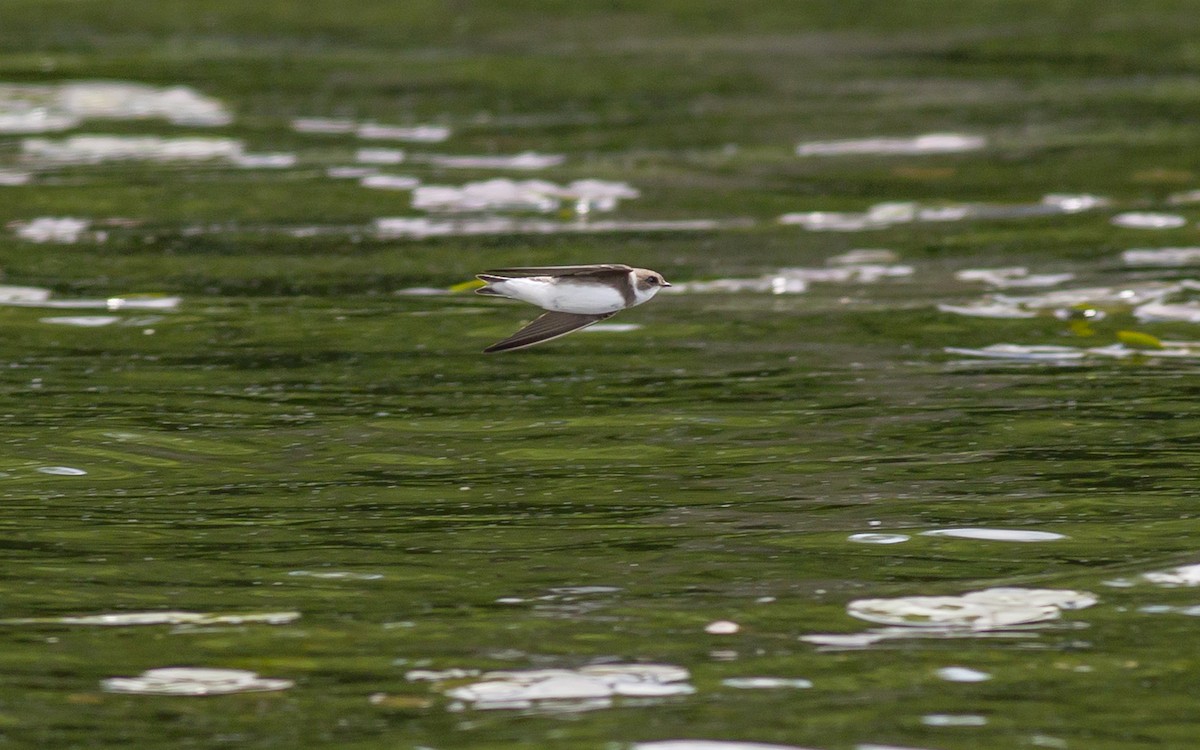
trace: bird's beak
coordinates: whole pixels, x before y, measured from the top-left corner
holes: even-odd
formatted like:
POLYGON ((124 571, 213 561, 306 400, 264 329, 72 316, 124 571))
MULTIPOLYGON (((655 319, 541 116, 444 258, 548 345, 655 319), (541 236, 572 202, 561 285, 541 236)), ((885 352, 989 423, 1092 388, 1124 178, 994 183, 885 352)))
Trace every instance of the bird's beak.
POLYGON ((665 287, 670 287, 673 285, 672 284, 664 280, 662 286, 665 287))

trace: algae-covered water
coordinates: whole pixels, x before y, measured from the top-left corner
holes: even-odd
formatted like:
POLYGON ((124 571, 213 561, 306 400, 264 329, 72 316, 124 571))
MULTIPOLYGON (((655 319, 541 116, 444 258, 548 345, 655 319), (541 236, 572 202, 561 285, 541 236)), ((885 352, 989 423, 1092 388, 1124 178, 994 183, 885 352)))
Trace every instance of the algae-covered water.
POLYGON ((195 2, 7 0, 0 8, 0 739, 3 747, 554 748, 737 750, 752 742, 822 750, 1196 747, 1199 615, 1200 243, 1199 16, 1184 2, 663 3, 195 2), (661 271, 675 287, 604 325, 523 352, 480 354, 537 313, 532 307, 474 296, 465 282, 488 267, 620 261, 661 271))

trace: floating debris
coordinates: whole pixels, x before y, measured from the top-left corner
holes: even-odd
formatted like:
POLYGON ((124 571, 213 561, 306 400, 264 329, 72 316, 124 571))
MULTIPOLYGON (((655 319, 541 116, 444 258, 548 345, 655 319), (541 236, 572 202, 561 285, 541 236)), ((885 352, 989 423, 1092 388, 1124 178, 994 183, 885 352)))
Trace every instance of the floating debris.
POLYGON ((883 137, 809 142, 800 144, 795 148, 797 156, 882 155, 915 155, 957 153, 979 150, 987 147, 986 137, 951 133, 932 133, 909 138, 893 138, 883 137))
POLYGON ((987 681, 992 679, 992 675, 986 672, 964 667, 954 666, 937 669, 936 674, 939 678, 949 682, 970 683, 987 681))
POLYGON ((300 613, 292 611, 259 613, 220 614, 183 611, 153 611, 146 612, 108 613, 95 615, 73 616, 50 618, 29 618, 0 620, 1 625, 39 625, 43 624, 58 625, 111 626, 177 625, 226 625, 263 624, 278 625, 291 623, 300 618, 300 613))
POLYGON ((562 710, 579 710, 611 706, 613 697, 661 697, 692 694, 695 690, 688 682, 690 675, 686 669, 669 665, 639 664, 590 665, 576 670, 554 669, 519 671, 500 671, 484 673, 480 681, 446 690, 445 694, 479 709, 521 709, 549 703, 562 710))
POLYGON ((195 696, 221 695, 248 692, 276 691, 291 688, 294 684, 292 680, 263 678, 250 671, 230 669, 174 667, 148 670, 137 677, 119 677, 102 680, 101 687, 107 692, 150 695, 195 696))
POLYGON ((1186 224, 1186 219, 1181 216, 1172 214, 1149 212, 1127 212, 1114 215, 1110 221, 1114 226, 1125 228, 1148 229, 1172 229, 1182 227, 1186 224))
POLYGON ((721 681, 721 685, 741 689, 768 689, 787 688, 804 689, 811 688, 814 684, 808 679, 794 679, 771 677, 745 677, 743 678, 728 678, 721 681))
POLYGON ((965 269, 955 272, 955 278, 961 281, 974 282, 982 282, 995 288, 1005 289, 1012 288, 1041 287, 1054 286, 1075 279, 1075 274, 1067 272, 1055 274, 1044 274, 1030 275, 1027 267, 1005 267, 988 269, 965 269))
POLYGON ((1016 529, 968 528, 949 528, 932 530, 921 532, 922 536, 950 537, 980 540, 1018 542, 1033 542, 1054 541, 1069 538, 1065 535, 1051 532, 1016 529))
POLYGON ((1127 250, 1121 253, 1122 260, 1126 266, 1135 267, 1179 267, 1200 265, 1200 247, 1168 247, 1164 248, 1147 249, 1141 248, 1127 250))
POLYGON ((132 120, 159 118, 176 125, 191 126, 222 126, 232 123, 232 116, 220 101, 203 95, 186 86, 156 87, 143 84, 111 81, 78 81, 52 85, 0 84, 0 133, 21 134, 61 131, 76 127, 87 119, 132 120))
POLYGON ((910 536, 902 534, 862 533, 857 533, 847 537, 849 541, 866 544, 884 544, 884 545, 901 543, 911 540, 910 536))

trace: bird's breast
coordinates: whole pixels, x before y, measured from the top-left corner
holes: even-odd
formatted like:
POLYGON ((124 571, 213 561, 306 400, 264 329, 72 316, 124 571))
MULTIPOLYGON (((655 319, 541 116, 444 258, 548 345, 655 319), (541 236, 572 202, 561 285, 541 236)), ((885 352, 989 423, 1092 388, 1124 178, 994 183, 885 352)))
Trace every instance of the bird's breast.
POLYGON ((625 308, 629 304, 620 290, 610 285, 594 283, 574 283, 567 281, 558 281, 547 296, 549 304, 543 306, 548 309, 564 312, 582 314, 597 314, 615 312, 625 308))

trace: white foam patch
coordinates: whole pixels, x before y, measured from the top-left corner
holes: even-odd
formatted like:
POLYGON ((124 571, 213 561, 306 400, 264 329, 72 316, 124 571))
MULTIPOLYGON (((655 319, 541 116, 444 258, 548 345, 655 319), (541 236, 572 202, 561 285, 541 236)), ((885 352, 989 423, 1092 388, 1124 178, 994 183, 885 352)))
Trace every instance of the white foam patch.
POLYGON ((384 578, 384 574, 374 573, 364 573, 349 571, 321 571, 296 570, 289 571, 288 575, 292 577, 304 577, 329 580, 355 580, 359 581, 374 580, 379 580, 384 578))
POLYGON ((573 202, 579 214, 615 210, 620 200, 639 197, 640 193, 627 183, 589 179, 574 181, 565 185, 543 180, 515 180, 499 178, 490 180, 471 182, 459 186, 431 185, 419 187, 414 191, 412 204, 415 209, 438 212, 523 211, 546 213, 557 210, 564 200, 573 202))
POLYGON ((17 625, 56 624, 109 627, 159 625, 228 625, 261 624, 279 625, 292 623, 300 618, 300 613, 292 611, 280 612, 225 614, 183 611, 153 611, 145 612, 106 613, 102 614, 51 618, 30 618, 2 620, 0 624, 17 625))
POLYGON ((988 722, 986 717, 977 715, 928 714, 922 717, 921 721, 924 725, 934 727, 974 727, 985 726, 988 722))
POLYGON ((423 143, 439 143, 448 139, 452 132, 449 127, 437 125, 416 125, 412 126, 392 125, 373 123, 364 123, 357 126, 354 132, 357 137, 367 140, 393 140, 423 143))
POLYGON ((394 190, 411 190, 420 185, 420 178, 410 176, 379 174, 370 174, 360 178, 360 185, 368 188, 394 190))
POLYGON ((176 296, 143 296, 113 297, 101 299, 55 299, 50 296, 49 290, 29 287, 0 287, 0 305, 50 309, 98 309, 114 311, 123 310, 144 310, 171 311, 177 309, 183 299, 176 296))
POLYGON ((91 220, 72 217, 40 217, 27 221, 17 221, 12 223, 16 236, 24 240, 41 244, 51 243, 56 244, 72 244, 78 242, 87 235, 91 225, 91 220))
POLYGON ((807 142, 796 146, 796 155, 801 156, 884 155, 914 155, 960 153, 979 150, 987 147, 987 138, 980 136, 951 133, 931 133, 908 138, 880 137, 807 142))
POLYGON ((969 683, 984 682, 992 679, 992 675, 986 672, 965 667, 954 666, 937 669, 936 674, 940 679, 950 682, 969 683))
POLYGON ((119 677, 102 680, 101 687, 105 692, 154 695, 191 696, 221 695, 237 693, 286 690, 295 684, 290 680, 262 678, 250 671, 230 669, 174 667, 149 670, 136 677, 119 677))
POLYGON ((1051 532, 1017 529, 971 528, 951 528, 931 530, 920 533, 925 536, 950 537, 979 540, 1015 542, 1037 542, 1054 541, 1069 538, 1065 535, 1051 532))
POLYGON ((614 664, 583 667, 577 670, 551 669, 520 671, 500 671, 484 673, 479 682, 447 689, 444 694, 479 709, 517 709, 530 708, 548 702, 558 703, 559 708, 569 709, 572 702, 579 710, 609 706, 614 697, 661 697, 692 694, 695 690, 688 681, 690 676, 686 669, 669 665, 641 664, 614 664))
POLYGON ((841 254, 829 257, 826 261, 829 266, 848 265, 860 266, 865 265, 890 265, 899 262, 899 255, 894 250, 878 248, 863 248, 851 250, 841 254))
POLYGON ((1168 587, 1193 586, 1200 586, 1200 564, 1191 564, 1177 567, 1162 571, 1149 572, 1142 574, 1142 578, 1149 582, 1168 587))
POLYGON ((88 472, 82 469, 64 466, 43 466, 36 469, 40 473, 57 476, 85 476, 88 472))
POLYGON ((1107 205, 1106 199, 1090 196, 1046 195, 1039 203, 1011 204, 957 204, 925 205, 911 201, 890 201, 872 205, 864 212, 839 212, 815 211, 787 213, 776 218, 779 224, 798 225, 810 231, 834 231, 851 232, 884 229, 895 225, 917 222, 941 223, 977 219, 1009 219, 1032 218, 1076 213, 1107 205))
POLYGON ((392 125, 370 122, 360 123, 354 120, 338 118, 296 118, 291 123, 292 129, 298 132, 312 134, 353 134, 359 138, 366 140, 388 140, 425 143, 437 143, 447 140, 452 132, 449 127, 425 124, 411 125, 392 125))
POLYGON ((32 173, 23 171, 0 169, 0 186, 7 187, 23 186, 31 183, 33 179, 32 173))
POLYGON ((88 119, 126 120, 163 119, 175 125, 190 126, 220 126, 232 123, 232 115, 221 102, 185 86, 156 87, 143 84, 113 81, 77 81, 53 85, 0 84, 0 133, 25 134, 60 131, 76 127, 88 119))
POLYGON ((1024 361, 1043 361, 1058 362, 1079 361, 1083 359, 1086 353, 1084 350, 1072 347, 1053 345, 1024 345, 1001 343, 978 348, 944 347, 945 352, 971 357, 1024 361))
POLYGON ((1125 228, 1148 229, 1154 230, 1173 229, 1183 227, 1186 223, 1186 219, 1180 215, 1152 212, 1125 212, 1113 216, 1110 221, 1115 226, 1125 228))
POLYGON ((902 543, 909 541, 912 537, 902 534, 867 533, 857 533, 847 537, 849 541, 865 544, 881 544, 886 545, 902 543))
POLYGON ((1124 264, 1131 267, 1180 267, 1200 265, 1200 247, 1167 247, 1163 248, 1140 248, 1130 249, 1122 252, 1121 257, 1124 264))
POLYGON ((1059 619, 1062 611, 1090 607, 1099 600, 1093 593, 1067 590, 1009 588, 993 588, 957 596, 917 596, 888 599, 867 599, 851 601, 847 606, 847 613, 856 618, 880 624, 910 628, 950 628, 972 630, 991 630, 1059 619))
POLYGON ((665 740, 635 743, 631 746, 630 750, 810 750, 796 746, 725 740, 709 740, 683 739, 681 740, 665 740))
POLYGON ((1139 306, 1133 311, 1136 318, 1143 322, 1175 322, 1200 323, 1200 301, 1171 304, 1160 302, 1149 302, 1139 306))
POLYGON ((544 220, 524 220, 499 216, 467 219, 387 218, 376 219, 374 225, 377 236, 382 239, 422 239, 454 236, 588 234, 654 232, 694 232, 709 231, 743 225, 739 222, 724 222, 716 220, 644 221, 609 221, 563 222, 544 220))
POLYGON ((938 303, 937 309, 943 312, 970 317, 974 317, 994 319, 1026 319, 1038 317, 1038 311, 1024 309, 1014 302, 995 300, 981 300, 965 304, 938 303))
POLYGON ((728 678, 721 681, 721 685, 739 689, 779 689, 783 688, 798 689, 807 689, 812 687, 813 683, 806 679, 767 677, 743 677, 741 678, 728 678))
POLYGON ((839 265, 823 268, 782 268, 775 272, 752 278, 727 278, 703 281, 677 283, 663 291, 671 293, 694 293, 751 292, 777 294, 798 294, 806 292, 812 283, 872 284, 887 280, 909 278, 915 270, 910 266, 897 264, 851 263, 842 261, 839 265))
POLYGON ((997 344, 978 349, 954 347, 944 347, 945 352, 974 358, 1034 362, 1045 362, 1065 364, 1078 363, 1088 359, 1124 359, 1132 357, 1155 359, 1191 359, 1200 358, 1200 342, 1164 340, 1159 342, 1162 348, 1152 349, 1132 348, 1120 343, 1102 347, 1080 348, 1051 345, 1031 345, 997 344))
POLYGON ((535 171, 560 166, 565 162, 565 154, 543 154, 530 151, 512 155, 454 155, 428 154, 422 155, 420 160, 436 167, 455 169, 508 169, 522 171, 535 171))
POLYGON ((730 635, 738 633, 741 629, 739 624, 735 622, 726 620, 719 620, 708 623, 704 629, 706 633, 717 635, 730 635))
POLYGON ((355 156, 355 161, 361 164, 392 165, 403 163, 406 158, 406 152, 398 149, 374 148, 364 148, 356 151, 355 156))
POLYGON ((89 328, 100 327, 111 325, 121 320, 119 316, 59 316, 55 317, 44 317, 39 319, 40 322, 50 324, 89 328))
POLYGON ((51 294, 49 289, 36 287, 14 286, 0 286, 0 304, 30 304, 47 301, 51 294))
POLYGON ((350 179, 361 180, 365 178, 379 174, 378 168, 374 167, 344 166, 330 167, 326 170, 326 176, 335 179, 350 179))
POLYGON ((1028 269, 1024 267, 1005 267, 986 269, 963 269, 955 273, 955 278, 961 281, 974 282, 981 282, 998 289, 1041 287, 1055 286, 1075 279, 1075 274, 1067 272, 1054 274, 1030 274, 1028 269))
POLYGON ((628 323, 599 323, 583 329, 583 332, 615 333, 632 332, 643 328, 642 324, 628 323))
POLYGON ((24 138, 21 144, 21 157, 26 161, 41 164, 97 164, 116 161, 143 161, 165 163, 220 161, 243 168, 287 168, 297 164, 296 155, 287 153, 259 154, 247 153, 241 140, 215 137, 173 137, 114 135, 78 135, 61 139, 39 138, 24 138))

